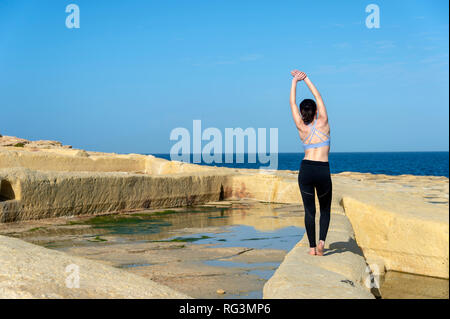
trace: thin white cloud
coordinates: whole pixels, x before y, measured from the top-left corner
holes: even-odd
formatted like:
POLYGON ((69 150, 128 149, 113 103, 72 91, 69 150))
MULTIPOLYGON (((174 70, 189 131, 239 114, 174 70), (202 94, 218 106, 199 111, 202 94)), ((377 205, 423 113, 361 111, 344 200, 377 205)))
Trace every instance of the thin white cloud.
POLYGON ((263 55, 259 54, 247 54, 245 55, 240 57, 240 61, 246 62, 259 60, 263 58, 263 55))
POLYGON ((351 47, 350 43, 346 42, 339 42, 341 43, 337 43, 333 44, 333 47, 340 49, 346 49, 351 47))
POLYGON ((391 49, 396 47, 396 45, 394 41, 389 40, 385 40, 383 41, 379 41, 375 42, 376 45, 378 49, 391 49))
POLYGON ((237 58, 232 58, 223 56, 219 56, 214 58, 206 58, 204 59, 200 62, 196 62, 192 63, 192 65, 198 67, 202 66, 215 65, 231 65, 241 63, 251 62, 259 60, 263 58, 263 55, 255 53, 250 53, 252 54, 246 54, 241 56, 237 58))
POLYGON ((442 54, 432 55, 425 58, 419 61, 420 63, 428 65, 441 66, 448 66, 449 62, 449 55, 445 53, 442 54))
POLYGON ((220 60, 216 62, 213 64, 220 65, 227 65, 234 64, 237 62, 230 60, 220 60))

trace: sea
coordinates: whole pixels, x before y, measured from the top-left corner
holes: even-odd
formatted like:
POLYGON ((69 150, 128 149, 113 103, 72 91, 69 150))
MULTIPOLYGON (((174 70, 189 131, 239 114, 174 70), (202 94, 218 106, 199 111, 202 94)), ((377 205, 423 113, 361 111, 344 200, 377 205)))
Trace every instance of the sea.
MULTIPOLYGON (((408 174, 412 175, 433 176, 442 176, 449 177, 449 152, 330 152, 329 157, 330 169, 333 174, 347 171, 377 174, 398 175, 408 174)), ((300 163, 304 156, 304 153, 278 153, 278 170, 299 170, 300 163)), ((202 162, 197 164, 216 166, 220 167, 243 168, 257 169, 268 165, 257 162, 253 163, 249 162, 248 154, 244 154, 244 163, 236 163, 236 157, 234 153, 233 163, 225 163, 225 155, 222 156, 222 163, 205 163, 202 159, 202 162)), ((170 160, 170 154, 152 154, 150 155, 170 160)), ((193 157, 191 153, 190 163, 193 163, 193 157)))

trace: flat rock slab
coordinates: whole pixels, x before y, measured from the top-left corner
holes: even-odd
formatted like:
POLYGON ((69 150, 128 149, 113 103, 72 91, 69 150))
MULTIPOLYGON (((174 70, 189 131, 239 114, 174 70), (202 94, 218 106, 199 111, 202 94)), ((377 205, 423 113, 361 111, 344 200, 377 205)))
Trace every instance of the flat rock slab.
POLYGON ((145 278, 113 267, 79 257, 70 256, 62 252, 48 249, 25 242, 19 239, 0 236, 0 298, 128 298, 190 298, 184 294, 145 278), (68 288, 76 285, 76 268, 78 268, 79 280, 79 288, 68 288), (66 268, 72 264, 72 268, 66 268))
MULTIPOLYGON (((309 264, 294 257, 292 261, 288 256, 272 278, 264 285, 264 298, 273 299, 373 299, 374 297, 370 292, 361 286, 350 280, 346 277, 335 272, 329 271, 316 265, 309 264)), ((295 248, 289 253, 293 256, 300 254, 306 255, 304 249, 295 248)))
MULTIPOLYGON (((264 298, 286 299, 373 299, 374 295, 364 285, 369 275, 368 269, 362 252, 356 243, 353 231, 350 223, 344 215, 332 214, 330 224, 324 256, 312 256, 307 253, 309 245, 306 234, 303 238, 287 255, 275 273, 265 285, 263 293, 264 298)), ((316 227, 320 220, 316 219, 316 227)))
POLYGON ((265 280, 259 276, 265 273, 272 273, 286 254, 285 250, 267 249, 254 249, 243 247, 218 247, 208 244, 174 243, 165 242, 151 243, 141 243, 113 244, 104 243, 89 247, 76 247, 64 249, 68 254, 93 259, 99 262, 124 269, 128 272, 147 278, 187 294, 195 298, 229 298, 244 297, 260 298, 265 280), (219 289, 225 290, 225 294, 216 294, 219 289))
POLYGON ((209 266, 202 263, 186 262, 174 263, 144 267, 138 267, 127 269, 131 272, 150 279, 154 281, 176 289, 178 291, 186 293, 195 298, 216 298, 245 297, 256 292, 260 295, 265 281, 257 276, 233 267, 225 267, 209 266), (219 289, 224 290, 225 294, 216 294, 219 289))

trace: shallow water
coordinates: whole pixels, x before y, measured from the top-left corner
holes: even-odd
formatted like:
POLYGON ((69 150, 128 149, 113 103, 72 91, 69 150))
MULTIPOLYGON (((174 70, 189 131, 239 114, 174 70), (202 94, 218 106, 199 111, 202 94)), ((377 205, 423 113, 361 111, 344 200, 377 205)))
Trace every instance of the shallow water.
POLYGON ((132 212, 125 214, 108 215, 81 218, 59 219, 48 225, 32 225, 8 234, 40 245, 108 263, 116 267, 142 275, 198 298, 262 298, 262 286, 273 274, 288 251, 292 249, 304 234, 302 208, 297 205, 273 204, 245 201, 236 201, 186 208, 132 212), (225 288, 225 295, 216 294, 216 290, 225 288), (190 286, 194 283, 198 286, 193 293, 190 286))
MULTIPOLYGON (((151 210, 112 215, 78 218, 63 218, 11 224, 0 226, 0 234, 17 237, 36 244, 106 263, 151 279, 185 293, 195 298, 262 298, 262 289, 264 284, 273 274, 285 256, 304 235, 303 210, 300 205, 278 204, 271 204, 249 201, 230 201, 194 207, 163 210, 151 210), (222 295, 215 292, 219 289, 223 289, 227 292, 222 295)), ((419 298, 449 298, 448 280, 389 271, 385 274, 379 291, 384 299, 419 298)))
MULTIPOLYGON (((280 249, 288 251, 294 247, 297 242, 301 239, 300 234, 303 235, 304 231, 302 228, 295 226, 290 226, 271 231, 261 231, 256 229, 252 226, 242 225, 237 225, 229 226, 227 225, 222 227, 224 232, 218 233, 211 233, 207 232, 199 233, 194 237, 190 237, 194 239, 198 239, 197 243, 218 245, 224 247, 240 247, 244 246, 248 248, 259 249, 280 249)), ((186 237, 178 237, 182 239, 186 237)))
POLYGON ((392 271, 388 271, 385 275, 380 291, 382 299, 449 299, 449 280, 440 278, 430 277, 392 271))
POLYGON ((224 207, 215 207, 201 206, 174 210, 154 211, 141 211, 134 213, 115 215, 106 215, 87 218, 80 218, 70 219, 66 223, 35 230, 33 234, 23 234, 31 241, 35 240, 40 244, 50 248, 80 245, 89 245, 93 242, 127 242, 146 241, 187 242, 191 243, 215 245, 223 247, 246 247, 256 249, 277 249, 290 250, 302 237, 304 233, 303 222, 303 211, 298 207, 290 211, 277 212, 277 209, 287 205, 276 204, 250 203, 243 204, 239 201, 224 207), (68 237, 73 241, 67 242, 68 237))

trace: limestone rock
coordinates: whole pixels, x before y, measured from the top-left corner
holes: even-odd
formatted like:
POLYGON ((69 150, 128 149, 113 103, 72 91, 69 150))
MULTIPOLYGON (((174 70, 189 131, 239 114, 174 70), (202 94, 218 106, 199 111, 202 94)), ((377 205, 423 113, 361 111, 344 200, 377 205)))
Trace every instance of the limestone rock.
POLYGON ((216 174, 176 174, 163 177, 139 174, 133 174, 122 172, 65 172, 37 171, 21 168, 11 168, 0 170, 0 178, 3 194, 3 184, 8 191, 7 201, 0 201, 0 222, 6 222, 88 214, 94 214, 102 212, 115 212, 128 209, 169 207, 186 206, 219 200, 221 186, 225 183, 227 176, 216 174))
POLYGON ((77 151, 74 155, 74 156, 83 157, 89 157, 89 155, 86 151, 82 150, 77 151))
POLYGON ((189 297, 172 289, 154 282, 150 280, 113 267, 79 257, 71 256, 55 250, 48 249, 28 243, 18 239, 0 236, 0 298, 174 298, 181 299, 189 297))
POLYGON ((307 254, 309 243, 306 236, 288 253, 280 266, 275 273, 264 286, 264 298, 287 299, 319 299, 323 298, 330 299, 352 298, 359 299, 370 299, 375 298, 365 284, 369 273, 361 249, 357 246, 352 228, 347 218, 342 215, 332 215, 326 243, 324 256, 320 257, 307 254))
MULTIPOLYGON (((89 152, 88 157, 79 155, 83 151, 63 147, 59 142, 51 141, 32 142, 15 137, 3 136, 0 141, 0 222, 118 211, 125 209, 171 207, 205 203, 211 201, 246 198, 268 202, 300 204, 301 200, 297 182, 297 171, 264 172, 259 170, 219 168, 172 161, 145 155, 89 152), (13 147, 18 144, 25 147, 13 147)), ((386 269, 445 278, 449 277, 449 183, 447 177, 401 175, 397 176, 349 172, 332 175, 333 187, 332 222, 339 215, 348 217, 354 232, 354 239, 370 263, 386 269)), ((330 232, 330 236, 341 236, 339 232, 348 231, 348 225, 343 222, 330 232)), ((267 227, 278 227, 276 220, 267 220, 267 227)), ((345 276, 353 276, 346 266, 345 276)))
POLYGON ((27 145, 29 142, 28 140, 20 138, 8 136, 3 136, 1 137, 0 138, 0 146, 16 146, 21 147, 19 146, 20 144, 22 148, 26 143, 27 145))
POLYGON ((7 147, 16 147, 35 148, 42 149, 57 148, 61 148, 63 147, 62 143, 58 141, 44 140, 31 141, 25 139, 12 136, 4 136, 0 135, 0 146, 7 147))

